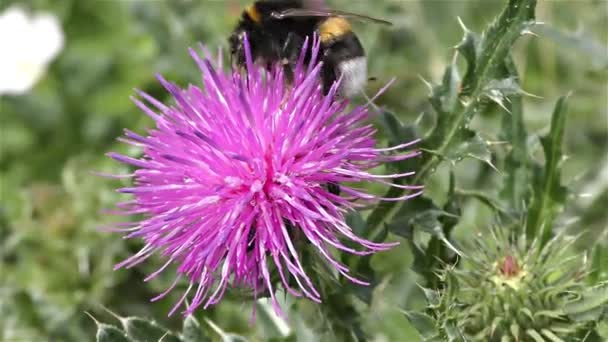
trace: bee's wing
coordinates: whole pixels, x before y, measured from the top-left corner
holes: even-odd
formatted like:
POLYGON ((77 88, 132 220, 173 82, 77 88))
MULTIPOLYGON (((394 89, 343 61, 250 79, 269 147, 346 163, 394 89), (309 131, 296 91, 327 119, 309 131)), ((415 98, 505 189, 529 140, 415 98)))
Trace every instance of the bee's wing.
POLYGON ((303 9, 319 11, 324 11, 328 10, 328 7, 325 0, 303 0, 302 7, 303 9))
POLYGON ((282 11, 274 12, 271 14, 274 18, 279 19, 289 18, 294 17, 324 17, 337 16, 356 19, 387 25, 392 25, 392 23, 388 21, 381 19, 371 17, 364 15, 347 12, 338 10, 324 9, 293 8, 291 9, 287 9, 282 11))

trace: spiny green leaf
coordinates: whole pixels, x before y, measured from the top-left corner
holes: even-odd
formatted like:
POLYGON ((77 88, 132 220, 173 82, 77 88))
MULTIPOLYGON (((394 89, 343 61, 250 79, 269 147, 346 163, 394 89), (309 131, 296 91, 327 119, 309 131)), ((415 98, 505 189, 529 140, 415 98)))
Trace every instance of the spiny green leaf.
POLYGON ((566 342, 560 338, 554 334, 554 333, 547 329, 541 329, 541 331, 542 335, 549 339, 552 342, 566 342))
POLYGON ((528 217, 526 227, 526 234, 530 240, 538 236, 543 246, 551 237, 553 222, 555 217, 561 208, 566 198, 566 190, 561 184, 561 163, 563 158, 562 147, 567 109, 566 104, 567 97, 562 97, 558 101, 554 110, 551 125, 551 130, 549 134, 541 138, 541 142, 545 156, 545 167, 541 170, 536 170, 533 191, 533 198, 528 213, 528 217))
POLYGON ((125 331, 130 338, 137 342, 157 341, 170 332, 156 323, 142 318, 136 317, 126 317, 121 320, 125 331))
MULTIPOLYGON (((502 138, 509 143, 510 150, 505 159, 503 176, 504 174, 504 179, 502 189, 500 195, 517 212, 522 212, 526 204, 529 200, 529 179, 530 177, 528 167, 529 160, 527 144, 527 138, 528 134, 524 125, 522 96, 518 94, 510 96, 506 106, 510 115, 503 116, 502 129, 502 138)), ((505 72, 504 76, 518 80, 519 76, 512 57, 508 56, 505 61, 505 72)))
MULTIPOLYGON (((412 141, 417 138, 416 131, 413 126, 404 125, 397 117, 394 113, 384 109, 380 116, 380 122, 384 129, 383 130, 387 137, 389 146, 393 146, 412 141)), ((388 164, 389 168, 400 172, 404 170, 416 170, 419 162, 419 158, 410 158, 408 159, 388 164)), ((416 146, 411 147, 415 148, 416 146)))
MULTIPOLYGON (((477 42, 465 32, 465 39, 460 50, 467 60, 469 65, 462 83, 461 99, 452 114, 443 116, 437 120, 437 124, 430 136, 424 143, 423 149, 433 152, 424 155, 416 177, 412 180, 413 184, 422 183, 429 174, 433 173, 447 151, 463 143, 462 139, 468 135, 462 133, 475 115, 482 111, 484 88, 491 81, 500 77, 511 47, 519 36, 534 23, 534 13, 536 0, 510 0, 508 5, 477 42)), ((368 219, 368 225, 372 231, 397 213, 401 204, 394 202, 383 202, 371 213, 368 219)), ((393 188, 387 193, 387 197, 401 196, 404 192, 393 188)))
POLYGON ((268 342, 297 342, 298 340, 296 335, 289 335, 291 336, 283 337, 278 337, 270 338, 269 337, 268 342))
POLYGON ((222 340, 224 342, 249 342, 249 341, 246 337, 236 334, 232 334, 232 333, 224 336, 222 340))
POLYGON ((162 342, 184 342, 179 337, 172 333, 168 331, 157 341, 162 342))
POLYGON ((521 87, 516 76, 510 76, 505 78, 492 80, 485 86, 484 91, 489 98, 492 92, 496 92, 500 93, 502 97, 508 97, 514 95, 525 95, 527 94, 521 87))
POLYGON ((489 328, 489 334, 490 336, 494 335, 495 332, 498 327, 502 324, 504 324, 504 319, 502 316, 498 316, 493 319, 491 324, 489 328))
POLYGON ((375 278, 375 272, 371 266, 370 262, 372 258, 366 257, 366 259, 361 262, 357 264, 357 276, 364 279, 370 283, 370 286, 359 286, 355 284, 348 284, 348 287, 353 294, 362 301, 367 304, 371 304, 373 297, 373 288, 378 282, 375 278))
POLYGON ((435 210, 430 209, 416 214, 412 217, 408 218, 402 218, 388 225, 390 231, 396 234, 408 238, 411 234, 412 228, 438 236, 443 236, 442 225, 437 218, 444 216, 453 216, 449 213, 439 209, 435 210))
POLYGON ((449 266, 444 273, 441 278, 447 288, 444 294, 448 300, 453 300, 457 299, 459 288, 460 290, 460 284, 455 273, 455 266, 449 266))
POLYGON ((97 328, 96 337, 96 341, 101 342, 132 342, 132 340, 128 338, 124 332, 118 328, 109 324, 101 323, 91 314, 87 312, 84 313, 89 316, 95 323, 97 328))
POLYGON ((539 311, 533 313, 535 318, 540 318, 544 317, 551 318, 559 319, 563 317, 564 313, 563 311, 559 310, 543 310, 539 311))
POLYGON ((413 201, 410 206, 404 207, 397 215, 394 221, 385 225, 390 231, 407 239, 414 256, 413 270, 427 279, 427 286, 433 286, 437 280, 435 269, 440 262, 448 262, 449 252, 443 247, 447 247, 457 254, 461 254, 448 239, 449 234, 454 225, 458 222, 459 214, 459 210, 452 201, 448 201, 444 209, 439 208, 429 199, 420 197, 417 201, 413 201), (414 233, 415 231, 427 233, 433 236, 425 247, 415 244, 414 233))
POLYGON ((123 331, 114 326, 106 324, 100 323, 97 325, 97 329, 96 338, 97 342, 132 342, 123 331))
POLYGON ((435 320, 429 316, 423 313, 411 311, 402 311, 411 323, 417 330, 420 334, 423 340, 426 341, 430 339, 437 338, 439 335, 437 329, 435 320))
POLYGON ((579 313, 569 315, 569 317, 572 321, 584 323, 585 322, 593 322, 599 320, 604 314, 605 308, 602 306, 598 306, 598 307, 579 313))
POLYGON ((608 339, 608 334, 602 334, 598 329, 594 330, 592 330, 585 333, 583 337, 580 338, 581 342, 606 342, 608 339))
POLYGON ((434 270, 432 265, 434 264, 433 260, 427 256, 424 249, 420 246, 412 239, 408 239, 407 241, 411 251, 414 257, 413 263, 411 267, 412 271, 413 271, 421 275, 427 275, 428 277, 432 276, 434 270))
POLYGON ((440 296, 439 292, 431 289, 420 286, 420 287, 424 294, 427 300, 427 302, 431 308, 439 306, 440 302, 440 296))
POLYGON ((346 217, 346 221, 347 225, 351 228, 356 235, 360 236, 364 236, 365 230, 366 232, 367 225, 365 221, 362 217, 360 213, 356 211, 353 211, 348 213, 346 217))
POLYGON ((523 308, 521 308, 520 311, 525 317, 529 318, 532 322, 533 323, 535 322, 535 318, 532 312, 529 308, 525 307, 523 308))
POLYGON ((512 115, 509 104, 510 98, 516 95, 520 96, 525 95, 533 96, 532 95, 524 91, 521 87, 515 76, 511 76, 506 78, 492 80, 484 87, 484 96, 497 104, 508 113, 512 115))
POLYGON ((573 324, 570 322, 566 323, 555 323, 550 326, 549 329, 553 332, 558 334, 569 335, 573 333, 577 330, 577 326, 573 324))
POLYGON ((200 342, 211 341, 211 338, 204 333, 202 329, 201 325, 197 319, 193 315, 189 315, 183 320, 182 337, 183 342, 200 342))
POLYGON ((500 213, 509 214, 508 209, 503 208, 497 199, 492 195, 487 192, 485 192, 474 190, 470 190, 456 189, 456 195, 464 197, 468 197, 477 199, 479 201, 495 211, 500 213))
POLYGON ((608 247, 599 244, 594 247, 594 250, 592 256, 592 270, 590 276, 590 281, 596 282, 599 280, 608 280, 608 247))
POLYGON ((438 120, 442 120, 444 115, 448 115, 456 109, 459 93, 460 81, 461 81, 455 59, 452 64, 446 68, 443 76, 442 83, 438 85, 431 86, 431 92, 429 98, 430 103, 438 114, 438 120))
MULTIPOLYGON (((479 54, 479 35, 474 32, 469 30, 465 25, 459 17, 458 20, 464 32, 463 38, 456 48, 463 56, 467 63, 467 69, 465 75, 463 79, 463 84, 473 84, 474 75, 476 68, 477 61, 479 54)), ((470 87, 462 89, 462 93, 466 95, 471 89, 470 87)))
POLYGON ((286 336, 290 334, 291 330, 288 324, 281 318, 277 316, 273 309, 272 304, 269 299, 260 299, 255 303, 257 310, 258 314, 257 323, 261 328, 264 332, 265 336, 286 336))
POLYGON ((520 332, 520 328, 518 324, 511 324, 509 328, 511 334, 516 340, 519 339, 520 332))
POLYGON ((218 334, 223 342, 248 342, 248 339, 240 335, 235 334, 226 332, 222 329, 216 324, 212 321, 208 319, 205 319, 206 323, 218 334))
POLYGON ((454 324, 447 324, 444 328, 446 332, 448 339, 449 342, 465 342, 467 341, 460 329, 454 324))
MULTIPOLYGON (((353 255, 350 260, 356 265, 354 268, 354 274, 370 283, 370 286, 360 286, 355 284, 349 283, 348 287, 359 299, 368 304, 370 304, 373 296, 373 289, 379 281, 376 276, 375 270, 371 267, 371 255, 360 257, 356 257, 353 255)), ((385 225, 375 232, 375 236, 371 237, 371 240, 377 242, 381 242, 385 240, 388 235, 389 231, 388 227, 385 225)))
POLYGON ((531 329, 527 329, 529 330, 526 330, 526 335, 527 335, 532 338, 535 342, 546 342, 542 336, 535 330, 531 329))
POLYGON ((580 299, 574 302, 566 303, 563 310, 567 314, 571 316, 576 314, 580 314, 589 311, 593 310, 599 307, 604 307, 608 306, 608 282, 594 287, 582 295, 580 299))
POLYGON ((441 226, 441 224, 438 219, 441 215, 451 215, 438 208, 429 198, 421 198, 417 201, 412 202, 410 206, 404 207, 397 215, 394 221, 387 225, 388 230, 407 239, 413 239, 413 229, 419 229, 433 234, 437 228, 441 226))
POLYGON ((388 138, 389 144, 399 144, 403 142, 404 136, 404 126, 394 113, 385 110, 381 113, 380 118, 380 122, 384 128, 384 132, 388 138))
POLYGON ((463 129, 458 130, 457 135, 455 138, 456 142, 450 146, 444 149, 442 153, 438 151, 425 149, 424 152, 432 154, 454 164, 461 161, 466 158, 470 158, 479 160, 495 168, 491 161, 491 153, 489 149, 489 143, 478 134, 470 129, 463 128, 463 129))
POLYGON ((476 97, 474 93, 482 89, 486 84, 496 77, 513 43, 534 23, 536 0, 510 0, 506 8, 497 19, 487 29, 479 40, 479 46, 477 52, 475 68, 470 79, 466 80, 468 84, 463 84, 463 92, 468 88, 472 89, 471 96, 476 97))

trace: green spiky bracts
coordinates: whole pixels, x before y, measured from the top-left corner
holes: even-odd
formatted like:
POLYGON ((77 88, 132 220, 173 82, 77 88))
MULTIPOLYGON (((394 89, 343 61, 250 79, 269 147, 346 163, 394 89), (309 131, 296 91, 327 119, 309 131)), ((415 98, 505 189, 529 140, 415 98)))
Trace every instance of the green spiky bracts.
POLYGON ((494 228, 489 231, 487 236, 479 236, 458 265, 447 267, 439 273, 445 287, 439 291, 424 289, 429 305, 426 314, 406 313, 411 321, 420 331, 425 341, 495 341, 499 342, 518 341, 593 341, 596 335, 594 331, 597 322, 608 317, 608 284, 590 287, 584 282, 589 271, 585 256, 576 254, 571 247, 574 238, 561 235, 555 237, 542 247, 537 240, 528 245, 525 237, 514 236, 503 229, 494 228))

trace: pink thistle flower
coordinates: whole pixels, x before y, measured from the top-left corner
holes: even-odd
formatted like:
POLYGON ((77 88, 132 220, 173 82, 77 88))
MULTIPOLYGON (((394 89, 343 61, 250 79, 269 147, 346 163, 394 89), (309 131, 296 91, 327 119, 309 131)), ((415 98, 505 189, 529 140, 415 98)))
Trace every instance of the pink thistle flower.
POLYGON ((218 303, 229 285, 253 289, 254 296, 268 290, 276 313, 283 315, 275 297, 269 264, 278 272, 282 285, 290 294, 321 302, 319 293, 304 270, 295 246, 294 236, 308 241, 340 274, 357 284, 368 284, 350 275, 347 267, 332 257, 332 248, 361 256, 391 248, 399 243, 375 243, 356 236, 345 222, 345 212, 380 200, 401 201, 419 195, 422 187, 392 184, 385 179, 411 176, 413 172, 385 175, 373 175, 369 170, 383 163, 397 161, 417 156, 418 151, 387 155, 414 145, 415 141, 385 149, 375 148, 374 129, 367 121, 369 114, 365 106, 347 110, 347 101, 335 97, 338 81, 325 97, 318 77, 321 65, 318 61, 319 43, 314 42, 311 62, 305 63, 306 46, 293 70, 293 82, 288 85, 281 66, 265 70, 253 64, 248 44, 246 49, 247 73, 221 71, 221 52, 215 68, 209 58, 202 58, 191 48, 190 53, 202 72, 203 89, 193 85, 183 89, 159 76, 159 81, 174 98, 175 106, 166 106, 142 91, 136 91, 141 99, 133 99, 136 105, 155 121, 156 126, 146 137, 127 130, 122 142, 143 148, 143 156, 138 159, 114 153, 107 154, 112 158, 139 168, 132 174, 134 185, 117 191, 132 194, 133 200, 118 204, 121 215, 144 214, 144 219, 111 230, 128 232, 127 238, 142 238, 146 246, 114 268, 133 267, 157 252, 167 257, 166 263, 144 280, 152 279, 172 263, 178 265, 174 284, 151 301, 159 300, 172 290, 182 277, 189 281, 188 288, 169 314, 173 314, 183 303, 189 292, 195 291, 184 313, 188 315, 201 305, 205 308, 218 303), (347 184, 373 182, 409 189, 415 192, 399 198, 379 198, 347 184), (339 184, 342 196, 329 191, 326 184, 339 184), (342 240, 350 240, 361 247, 358 251, 344 244, 342 240))

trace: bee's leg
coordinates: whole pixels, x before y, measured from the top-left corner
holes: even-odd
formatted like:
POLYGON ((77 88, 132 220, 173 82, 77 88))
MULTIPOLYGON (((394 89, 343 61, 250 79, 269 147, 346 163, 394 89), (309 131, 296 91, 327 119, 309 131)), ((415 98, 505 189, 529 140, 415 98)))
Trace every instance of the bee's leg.
POLYGON ((326 58, 323 61, 324 63, 321 71, 323 91, 324 95, 328 95, 330 89, 337 80, 336 69, 336 64, 326 58))
POLYGON ((232 70, 236 70, 238 69, 238 65, 235 58, 234 53, 230 53, 229 56, 229 65, 231 69, 232 70))
POLYGON ((332 194, 338 196, 340 195, 341 191, 339 184, 331 182, 326 184, 327 190, 332 194))
POLYGON ((256 237, 256 227, 254 226, 252 226, 249 231, 248 233, 247 242, 246 252, 251 252, 254 250, 256 237))
POLYGON ((289 86, 290 86, 293 84, 294 78, 294 71, 290 63, 289 62, 285 60, 286 61, 282 61, 285 78, 286 79, 289 86))
POLYGON ((294 52, 290 52, 291 45, 294 40, 295 35, 293 32, 289 32, 285 41, 283 45, 281 53, 281 57, 285 57, 289 55, 294 52))
POLYGON ((295 65, 295 61, 297 60, 297 53, 300 51, 297 47, 298 36, 292 32, 289 32, 285 41, 282 48, 280 61, 282 65, 284 70, 285 76, 289 84, 292 84, 294 79, 293 69, 295 65))

